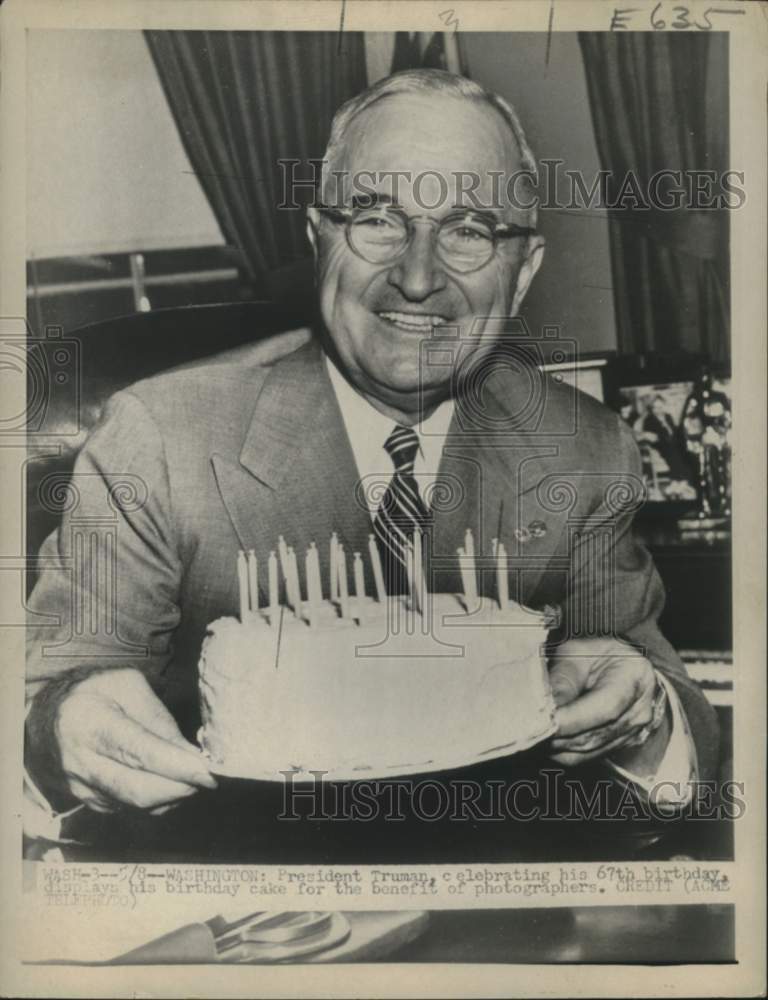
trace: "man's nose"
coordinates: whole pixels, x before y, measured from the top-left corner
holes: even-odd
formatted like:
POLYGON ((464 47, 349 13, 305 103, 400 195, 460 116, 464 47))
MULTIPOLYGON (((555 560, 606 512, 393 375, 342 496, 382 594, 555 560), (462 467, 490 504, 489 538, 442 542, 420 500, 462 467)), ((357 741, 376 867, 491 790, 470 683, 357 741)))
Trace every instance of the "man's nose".
POLYGON ((412 301, 422 301, 428 298, 431 294, 444 288, 446 283, 445 274, 436 253, 434 226, 424 224, 414 226, 413 234, 404 254, 398 259, 390 270, 388 277, 389 283, 397 287, 405 298, 412 301))

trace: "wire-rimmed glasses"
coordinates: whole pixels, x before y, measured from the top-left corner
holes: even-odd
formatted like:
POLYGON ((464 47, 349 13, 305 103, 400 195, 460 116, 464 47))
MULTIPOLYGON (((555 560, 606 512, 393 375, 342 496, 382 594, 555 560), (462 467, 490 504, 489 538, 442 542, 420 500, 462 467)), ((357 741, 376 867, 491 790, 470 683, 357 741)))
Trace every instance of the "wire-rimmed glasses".
POLYGON ((530 236, 536 233, 536 229, 492 220, 484 214, 471 209, 454 211, 440 220, 423 215, 410 216, 399 208, 389 205, 381 205, 369 208, 336 208, 328 206, 317 206, 318 210, 339 224, 344 225, 347 242, 353 252, 368 263, 377 264, 391 263, 404 254, 413 237, 414 227, 417 223, 426 223, 436 227, 435 243, 437 255, 447 268, 462 273, 468 273, 482 268, 494 257, 499 240, 530 236))

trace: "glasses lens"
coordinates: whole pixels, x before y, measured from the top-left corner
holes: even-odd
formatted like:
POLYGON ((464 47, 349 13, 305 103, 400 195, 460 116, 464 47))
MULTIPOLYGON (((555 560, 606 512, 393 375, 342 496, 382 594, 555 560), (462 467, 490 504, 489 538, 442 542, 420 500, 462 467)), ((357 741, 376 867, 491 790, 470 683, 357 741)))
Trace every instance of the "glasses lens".
POLYGON ((408 238, 407 226, 405 220, 395 213, 380 209, 360 212, 349 225, 349 239, 357 253, 371 262, 381 262, 396 257, 406 245, 408 238))
POLYGON ((446 263, 457 270, 469 271, 480 267, 492 257, 494 250, 494 236, 490 225, 485 220, 471 216, 462 216, 444 220, 438 235, 438 245, 446 263))

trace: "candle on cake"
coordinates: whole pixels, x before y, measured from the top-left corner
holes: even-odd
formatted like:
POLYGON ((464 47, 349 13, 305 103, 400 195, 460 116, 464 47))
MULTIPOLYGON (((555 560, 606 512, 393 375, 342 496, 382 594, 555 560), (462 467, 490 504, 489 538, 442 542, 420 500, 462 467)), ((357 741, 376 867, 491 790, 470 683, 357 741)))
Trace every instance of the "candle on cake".
POLYGON ((380 555, 374 534, 369 534, 368 539, 368 543, 369 555, 372 567, 377 599, 380 603, 384 603, 387 597, 380 555))
POLYGON ((248 570, 246 556, 244 550, 239 550, 237 558, 237 571, 238 585, 239 607, 240 618, 241 622, 245 622, 247 618, 250 607, 248 585, 248 570))
POLYGON ((476 607, 478 603, 478 596, 474 564, 474 561, 470 564, 464 547, 459 547, 457 551, 465 605, 467 613, 471 613, 476 607))
POLYGON ((274 625, 278 619, 279 613, 278 584, 278 574, 277 557, 275 552, 271 550, 268 560, 268 592, 269 608, 268 613, 270 625, 274 625))
POLYGON ((311 542, 305 558, 305 571, 307 587, 308 617, 310 628, 319 624, 322 601, 322 587, 321 583, 318 551, 315 543, 311 542))
POLYGON ((339 600, 341 612, 341 617, 346 619, 350 617, 346 556, 343 545, 339 544, 337 548, 338 581, 339 591, 339 600))
POLYGON ((496 555, 497 567, 497 585, 499 608, 503 611, 507 611, 509 604, 508 571, 508 561, 506 549, 503 543, 499 542, 496 555))
POLYGON ((337 532, 333 531, 331 535, 330 544, 330 600, 333 602, 339 600, 338 577, 339 573, 338 564, 338 547, 339 545, 337 532))
POLYGON ((364 569, 361 554, 355 551, 353 559, 353 575, 355 591, 356 612, 355 616, 359 624, 362 620, 365 600, 364 569))
POLYGON ((252 613, 257 611, 259 606, 258 583, 258 563, 257 558, 253 549, 249 549, 247 555, 248 588, 249 594, 249 608, 252 613))

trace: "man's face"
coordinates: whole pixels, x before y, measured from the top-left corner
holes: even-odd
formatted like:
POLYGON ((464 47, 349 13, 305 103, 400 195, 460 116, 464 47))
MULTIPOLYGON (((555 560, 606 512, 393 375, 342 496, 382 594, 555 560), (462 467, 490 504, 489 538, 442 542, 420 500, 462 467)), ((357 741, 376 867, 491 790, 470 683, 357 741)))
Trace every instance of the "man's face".
MULTIPOLYGON (((310 235, 316 252, 320 304, 324 322, 349 379, 368 397, 404 411, 414 411, 421 394, 425 403, 445 395, 451 384, 451 371, 442 364, 429 368, 419 347, 437 325, 459 326, 462 338, 470 334, 475 317, 505 318, 516 311, 540 260, 543 240, 520 238, 499 241, 497 254, 479 270, 463 274, 446 267, 436 254, 434 225, 416 224, 410 246, 393 262, 373 264, 361 259, 348 247, 343 226, 309 209, 310 235)), ((355 119, 349 129, 343 160, 330 165, 352 177, 365 170, 367 186, 386 198, 398 193, 397 205, 408 215, 426 216, 438 221, 455 210, 456 177, 472 173, 480 178, 475 197, 490 210, 496 221, 528 225, 530 219, 494 194, 493 170, 506 177, 520 168, 519 153, 512 135, 501 117, 491 107, 442 95, 400 94, 382 100, 355 119), (396 183, 381 176, 396 171, 409 172, 396 183), (410 179, 423 177, 419 188, 410 179), (446 179, 442 185, 435 174, 446 179)))

